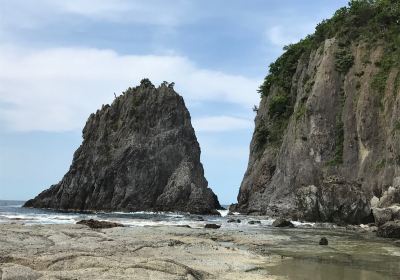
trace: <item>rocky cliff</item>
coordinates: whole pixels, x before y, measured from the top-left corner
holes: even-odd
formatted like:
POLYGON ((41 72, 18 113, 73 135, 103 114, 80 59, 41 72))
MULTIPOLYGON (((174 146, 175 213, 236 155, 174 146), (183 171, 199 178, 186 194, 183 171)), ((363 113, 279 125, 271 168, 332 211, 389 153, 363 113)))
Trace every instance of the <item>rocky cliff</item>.
POLYGON ((298 43, 285 48, 285 52, 275 63, 271 64, 269 74, 260 88, 261 100, 255 120, 255 129, 251 143, 248 167, 241 185, 237 204, 231 209, 245 213, 287 216, 304 220, 355 223, 372 221, 371 209, 377 220, 384 211, 385 220, 399 218, 400 188, 400 54, 400 1, 350 1, 349 6, 338 10, 332 19, 324 21, 316 27, 316 32, 298 43))
POLYGON ((52 186, 24 205, 28 207, 79 210, 136 211, 143 210, 166 211, 181 211, 205 214, 218 214, 216 209, 221 208, 216 196, 208 186, 200 159, 200 148, 191 124, 190 116, 182 98, 173 89, 172 85, 164 83, 157 89, 145 78, 138 87, 130 88, 120 96, 116 98, 112 104, 104 106, 94 114, 91 114, 83 130, 83 142, 74 155, 70 169, 59 183, 52 186))

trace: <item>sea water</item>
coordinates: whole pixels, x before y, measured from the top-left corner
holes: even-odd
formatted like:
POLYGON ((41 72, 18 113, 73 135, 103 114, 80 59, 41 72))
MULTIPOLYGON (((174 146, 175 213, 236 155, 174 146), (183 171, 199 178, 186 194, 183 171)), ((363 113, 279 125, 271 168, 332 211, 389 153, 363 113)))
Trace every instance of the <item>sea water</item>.
MULTIPOLYGON (((79 221, 85 219, 92 219, 103 220, 121 223, 126 226, 162 226, 169 225, 173 226, 188 225, 194 228, 203 228, 206 223, 215 223, 219 224, 226 223, 228 218, 228 210, 219 210, 221 216, 208 216, 192 215, 188 213, 160 212, 147 212, 143 211, 135 212, 104 212, 100 211, 94 212, 80 212, 62 211, 47 209, 23 208, 24 201, 14 201, 0 200, 0 223, 22 223, 26 225, 41 224, 74 224, 79 221)), ((270 225, 274 220, 266 219, 263 225, 270 225)), ((239 224, 232 225, 230 227, 237 227, 239 224)))

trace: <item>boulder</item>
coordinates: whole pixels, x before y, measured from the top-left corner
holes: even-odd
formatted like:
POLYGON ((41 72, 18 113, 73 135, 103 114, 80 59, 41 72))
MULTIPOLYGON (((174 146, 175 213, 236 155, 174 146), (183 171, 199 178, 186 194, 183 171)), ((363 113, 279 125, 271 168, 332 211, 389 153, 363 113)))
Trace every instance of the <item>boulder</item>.
POLYGON ((319 187, 312 185, 299 188, 296 193, 296 203, 298 211, 298 215, 301 219, 309 221, 319 221, 336 223, 341 225, 348 224, 352 224, 367 223, 373 220, 368 199, 360 184, 353 181, 349 181, 339 176, 330 176, 324 180, 319 187))
POLYGON ((387 222, 392 220, 393 213, 391 209, 389 208, 374 208, 373 211, 374 218, 375 220, 375 224, 378 226, 380 226, 386 223, 387 222))
POLYGON ((389 207, 383 208, 373 208, 373 214, 375 221, 376 226, 380 226, 384 224, 389 221, 396 220, 400 220, 400 207, 394 205, 389 207))
POLYGON ((397 203, 400 203, 400 177, 393 178, 393 182, 394 186, 390 186, 383 192, 381 197, 380 198, 378 203, 378 207, 383 208, 389 207, 397 203))
POLYGON ((328 245, 328 241, 326 237, 322 237, 319 242, 319 245, 328 245))
POLYGON ((204 227, 204 228, 209 229, 218 229, 222 226, 221 225, 215 224, 206 224, 204 227))
POLYGON ((272 224, 273 227, 286 227, 293 228, 295 227, 293 223, 292 222, 282 218, 279 218, 275 220, 272 224))
POLYGON ((377 234, 377 236, 387 238, 395 238, 400 239, 400 220, 396 220, 398 221, 390 221, 378 227, 377 234))
POLYGON ((77 222, 76 224, 85 225, 93 229, 100 229, 118 227, 125 227, 122 224, 113 222, 106 221, 102 221, 91 219, 87 220, 82 220, 77 222))
POLYGON ((241 223, 241 221, 242 220, 238 219, 231 218, 227 220, 227 223, 241 223))

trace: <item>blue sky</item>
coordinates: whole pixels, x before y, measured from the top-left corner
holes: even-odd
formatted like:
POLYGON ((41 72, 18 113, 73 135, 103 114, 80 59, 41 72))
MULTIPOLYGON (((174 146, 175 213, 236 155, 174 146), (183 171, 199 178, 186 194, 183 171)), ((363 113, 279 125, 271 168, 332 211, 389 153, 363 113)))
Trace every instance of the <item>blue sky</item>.
POLYGON ((142 77, 148 77, 157 85, 164 80, 176 82, 175 89, 185 98, 202 151, 201 157, 209 183, 223 204, 234 203, 247 165, 250 139, 254 128, 252 106, 260 101, 257 89, 268 70, 268 65, 280 55, 284 45, 295 42, 313 31, 317 23, 331 16, 338 7, 346 5, 347 1, 275 0, 181 0, 167 1, 155 0, 139 1, 117 0, 0 0, 0 199, 29 199, 60 180, 69 167, 74 150, 81 144, 81 131, 89 114, 112 100, 114 91, 118 94, 130 86, 136 86, 142 77))

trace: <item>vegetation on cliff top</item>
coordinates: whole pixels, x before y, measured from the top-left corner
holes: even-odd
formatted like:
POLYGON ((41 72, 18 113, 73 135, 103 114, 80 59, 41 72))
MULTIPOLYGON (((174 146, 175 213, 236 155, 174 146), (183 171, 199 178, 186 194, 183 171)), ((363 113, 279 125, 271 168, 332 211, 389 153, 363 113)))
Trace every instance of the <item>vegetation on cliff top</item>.
MULTIPOLYGON (((347 43, 357 39, 364 39, 371 42, 375 42, 381 39, 388 43, 388 49, 397 50, 400 48, 400 1, 396 0, 351 0, 349 5, 338 10, 331 19, 324 20, 318 24, 314 34, 309 35, 298 43, 289 45, 284 47, 285 53, 269 66, 269 72, 259 90, 262 96, 268 96, 272 85, 280 87, 288 93, 290 89, 292 78, 296 70, 298 62, 302 56, 305 56, 327 39, 335 37, 347 43)), ((389 60, 393 63, 398 62, 393 59, 389 60)))
POLYGON ((396 0, 351 0, 347 6, 337 10, 332 18, 323 21, 317 26, 314 34, 310 35, 296 43, 284 47, 285 52, 273 63, 269 67, 269 72, 259 89, 262 98, 270 97, 268 109, 270 121, 258 124, 263 127, 256 128, 256 139, 260 139, 258 147, 261 151, 267 143, 275 145, 281 142, 284 131, 293 112, 296 95, 295 90, 292 86, 292 80, 300 61, 309 59, 311 52, 317 50, 326 39, 336 38, 340 47, 335 54, 337 71, 345 75, 352 66, 354 58, 350 49, 351 44, 358 41, 363 41, 372 47, 383 41, 384 51, 379 67, 379 71, 371 83, 372 88, 381 94, 385 89, 387 79, 392 68, 400 65, 400 1, 396 0), (283 125, 277 129, 277 124, 283 125))

